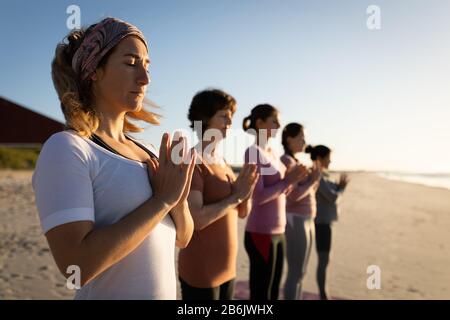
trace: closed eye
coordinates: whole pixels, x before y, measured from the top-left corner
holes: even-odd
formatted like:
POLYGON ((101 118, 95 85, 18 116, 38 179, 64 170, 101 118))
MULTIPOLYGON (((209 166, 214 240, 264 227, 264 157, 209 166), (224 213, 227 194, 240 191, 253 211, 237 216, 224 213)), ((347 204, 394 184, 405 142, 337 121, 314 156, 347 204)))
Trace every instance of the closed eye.
MULTIPOLYGON (((137 65, 133 63, 126 63, 126 65, 133 67, 134 67, 137 65)), ((149 73, 149 69, 147 68, 146 67, 146 72, 149 73)))

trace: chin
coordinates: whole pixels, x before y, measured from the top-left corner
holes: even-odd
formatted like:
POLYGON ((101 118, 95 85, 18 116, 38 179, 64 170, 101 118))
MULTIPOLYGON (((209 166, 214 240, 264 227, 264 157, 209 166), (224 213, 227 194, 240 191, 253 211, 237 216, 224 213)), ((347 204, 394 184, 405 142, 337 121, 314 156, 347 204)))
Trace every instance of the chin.
POLYGON ((143 105, 142 102, 138 103, 136 102, 132 102, 134 103, 129 103, 127 108, 129 112, 138 112, 142 109, 143 105))

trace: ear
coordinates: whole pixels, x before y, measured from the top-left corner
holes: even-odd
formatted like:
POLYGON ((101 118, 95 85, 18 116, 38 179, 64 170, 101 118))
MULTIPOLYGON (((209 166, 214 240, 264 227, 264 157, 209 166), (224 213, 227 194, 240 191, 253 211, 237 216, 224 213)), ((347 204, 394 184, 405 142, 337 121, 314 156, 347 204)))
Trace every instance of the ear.
POLYGON ((257 126, 255 127, 259 129, 263 127, 264 127, 265 121, 264 121, 261 119, 257 119, 255 125, 257 126))
POLYGON ((94 71, 90 77, 91 81, 97 81, 98 79, 97 71, 94 71))
POLYGON ((101 68, 97 68, 92 74, 90 77, 91 81, 97 81, 102 77, 103 69, 101 68))

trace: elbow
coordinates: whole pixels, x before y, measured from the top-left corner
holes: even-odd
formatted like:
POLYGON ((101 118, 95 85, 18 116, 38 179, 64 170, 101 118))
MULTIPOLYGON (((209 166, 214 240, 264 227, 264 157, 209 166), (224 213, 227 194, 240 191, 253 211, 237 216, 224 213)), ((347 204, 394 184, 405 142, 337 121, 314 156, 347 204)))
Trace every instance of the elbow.
POLYGON ((61 274, 66 280, 66 287, 70 289, 79 289, 89 283, 105 270, 104 265, 100 264, 89 256, 86 251, 78 247, 72 247, 67 252, 56 254, 52 251, 54 260, 61 274))
POLYGON ((190 242, 191 239, 193 234, 193 229, 189 230, 191 231, 185 233, 182 237, 178 237, 177 235, 177 238, 175 242, 176 247, 183 249, 187 247, 190 242))
POLYGON ((176 246, 181 249, 185 249, 188 245, 190 243, 191 237, 190 235, 190 237, 180 240, 176 240, 176 246))
POLYGON ((238 211, 237 209, 238 216, 240 219, 244 219, 248 216, 251 211, 252 206, 244 203, 244 205, 240 204, 242 205, 238 206, 238 211))
POLYGON ((194 223, 192 219, 191 222, 187 224, 183 231, 177 231, 176 239, 175 244, 178 248, 183 249, 187 247, 192 237, 194 229, 194 223))
POLYGON ((243 211, 239 210, 238 215, 238 216, 240 219, 244 219, 248 216, 249 212, 250 211, 243 211))

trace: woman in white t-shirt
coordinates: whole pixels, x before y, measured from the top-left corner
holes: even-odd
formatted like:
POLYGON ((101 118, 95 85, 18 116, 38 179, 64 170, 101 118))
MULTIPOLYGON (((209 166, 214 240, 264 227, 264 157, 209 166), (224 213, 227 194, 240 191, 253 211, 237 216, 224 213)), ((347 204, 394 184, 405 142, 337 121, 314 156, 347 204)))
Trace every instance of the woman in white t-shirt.
POLYGON ((57 46, 52 66, 53 81, 60 100, 68 130, 53 135, 43 146, 32 181, 41 224, 56 263, 62 273, 77 285, 77 276, 81 287, 76 294, 76 299, 176 299, 175 246, 185 247, 191 238, 193 225, 187 202, 196 154, 188 152, 183 137, 173 144, 168 134, 163 135, 158 159, 153 151, 131 138, 127 133, 143 131, 129 120, 139 120, 154 124, 159 123, 156 115, 143 109, 143 102, 149 79, 147 68, 149 64, 147 43, 143 35, 135 26, 115 18, 107 18, 85 30, 73 30, 64 42, 57 46), (171 157, 174 146, 178 152, 181 162, 171 157))

